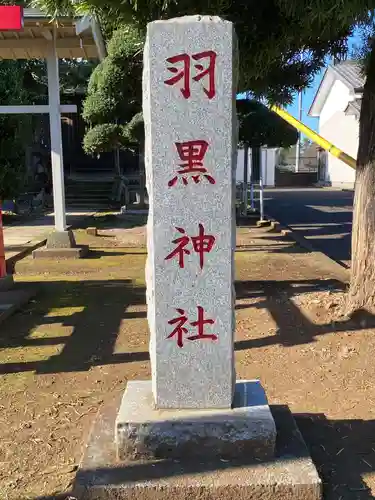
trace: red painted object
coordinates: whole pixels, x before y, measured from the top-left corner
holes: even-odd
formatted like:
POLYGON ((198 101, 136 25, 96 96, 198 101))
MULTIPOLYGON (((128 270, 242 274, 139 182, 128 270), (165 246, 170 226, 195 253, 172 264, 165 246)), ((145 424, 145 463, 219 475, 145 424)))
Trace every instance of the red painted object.
POLYGON ((203 91, 210 100, 216 96, 215 77, 215 71, 217 55, 214 51, 209 50, 204 52, 198 53, 191 56, 185 53, 174 56, 167 59, 167 62, 174 66, 168 66, 168 71, 174 75, 163 82, 167 85, 172 86, 181 81, 182 81, 181 93, 185 99, 189 99, 191 96, 190 80, 197 82, 203 79, 208 80, 208 88, 203 85, 203 91), (199 62, 196 64, 193 63, 195 69, 199 71, 195 76, 191 76, 191 58, 195 61, 208 60, 208 66, 204 67, 204 65, 199 62), (181 67, 176 67, 177 64, 181 67))
POLYGON ((23 28, 23 8, 20 6, 0 6, 0 31, 21 31, 23 28))
POLYGON ((195 140, 182 143, 175 143, 178 154, 183 163, 178 165, 184 169, 177 171, 178 175, 176 176, 168 182, 168 187, 173 187, 177 182, 180 174, 183 183, 186 187, 188 184, 188 180, 189 176, 185 174, 196 174, 191 176, 192 180, 197 184, 201 181, 201 177, 205 177, 209 183, 214 184, 216 183, 215 179, 209 174, 206 168, 203 164, 204 157, 207 151, 209 144, 204 140, 195 140))
POLYGON ((191 237, 187 235, 185 229, 176 227, 176 230, 184 236, 182 236, 172 241, 173 244, 178 245, 164 260, 169 260, 177 256, 180 269, 185 267, 184 259, 185 255, 190 255, 192 250, 185 248, 191 241, 194 252, 198 253, 200 258, 200 268, 203 269, 204 265, 204 253, 210 253, 216 241, 215 236, 205 234, 203 225, 199 223, 199 235, 197 236, 191 237))
MULTIPOLYGON (((197 328, 197 334, 187 337, 187 340, 193 341, 198 340, 206 340, 217 341, 219 337, 214 333, 208 334, 204 332, 204 325, 212 325, 216 322, 212 319, 205 319, 204 316, 205 311, 203 307, 197 305, 198 313, 198 317, 197 321, 191 322, 190 325, 197 328)), ((176 325, 171 334, 166 339, 173 339, 173 337, 177 337, 177 344, 180 349, 184 346, 184 336, 189 333, 188 329, 184 326, 188 321, 185 310, 178 308, 176 309, 180 316, 168 321, 168 325, 176 325)))

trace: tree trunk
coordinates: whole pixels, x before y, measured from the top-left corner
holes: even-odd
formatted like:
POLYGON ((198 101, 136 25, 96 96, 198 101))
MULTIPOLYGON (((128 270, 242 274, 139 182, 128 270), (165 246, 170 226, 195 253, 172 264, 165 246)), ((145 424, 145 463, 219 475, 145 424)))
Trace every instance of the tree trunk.
POLYGON ((352 244, 352 261, 351 278, 347 304, 347 312, 351 313, 359 309, 375 310, 375 46, 373 45, 367 69, 367 78, 364 88, 360 119, 359 145, 356 176, 353 217, 352 244))
POLYGON ((260 177, 260 166, 261 152, 261 148, 257 146, 258 147, 252 147, 252 180, 254 184, 259 183, 260 177))

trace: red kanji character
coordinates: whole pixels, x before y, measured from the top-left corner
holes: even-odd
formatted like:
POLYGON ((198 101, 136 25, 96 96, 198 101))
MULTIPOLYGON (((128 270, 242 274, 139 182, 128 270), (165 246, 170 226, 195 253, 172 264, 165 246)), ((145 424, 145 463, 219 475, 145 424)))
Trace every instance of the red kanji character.
POLYGON ((198 307, 198 317, 197 321, 191 323, 190 322, 191 326, 196 326, 198 331, 198 334, 193 336, 188 337, 188 340, 195 341, 193 340, 207 339, 214 340, 214 341, 218 340, 218 339, 217 335, 213 334, 205 334, 204 331, 204 325, 209 324, 214 324, 214 320, 212 319, 204 319, 204 311, 203 307, 199 306, 198 307))
POLYGON ((181 62, 183 62, 183 67, 180 71, 175 67, 168 67, 168 70, 172 73, 176 73, 176 75, 167 80, 164 81, 164 83, 171 86, 177 83, 183 78, 183 87, 181 88, 181 92, 185 99, 189 98, 191 94, 190 89, 190 58, 188 54, 182 54, 180 55, 174 56, 167 59, 167 62, 174 64, 181 62))
POLYGON ((216 239, 213 235, 204 235, 204 228, 202 224, 199 224, 199 235, 191 238, 192 243, 194 251, 199 254, 200 260, 200 268, 203 269, 204 261, 204 253, 209 253, 212 249, 215 243, 216 239))
MULTIPOLYGON (((182 176, 183 185, 188 185, 188 178, 185 174, 197 174, 192 176, 193 181, 198 184, 202 175, 212 184, 215 184, 215 180, 208 172, 206 168, 203 164, 203 160, 208 149, 208 142, 203 140, 195 140, 182 143, 175 143, 179 157, 184 163, 179 165, 184 168, 176 173, 182 176)), ((175 185, 178 179, 178 175, 168 182, 168 186, 171 187, 175 185)))
POLYGON ((178 245, 165 259, 165 260, 169 260, 173 258, 174 256, 178 255, 179 257, 179 266, 180 268, 184 268, 184 256, 185 254, 190 255, 190 250, 185 249, 185 247, 189 242, 189 236, 187 236, 184 229, 177 227, 176 226, 177 231, 184 235, 186 235, 181 237, 174 240, 171 242, 178 245))
MULTIPOLYGON (((215 341, 218 340, 218 336, 214 334, 204 334, 204 326, 209 324, 210 326, 216 322, 212 319, 204 319, 204 310, 202 306, 198 306, 198 317, 197 321, 191 322, 190 325, 197 328, 198 334, 187 337, 188 340, 192 341, 206 339, 215 341)), ((188 320, 185 311, 182 309, 176 309, 180 316, 169 321, 168 322, 169 325, 177 325, 172 332, 166 339, 170 339, 177 335, 177 344, 179 348, 183 348, 183 338, 188 332, 187 328, 184 326, 188 320)))
POLYGON ((204 228, 202 224, 199 224, 199 236, 189 237, 183 228, 176 227, 177 231, 185 235, 172 241, 172 243, 178 245, 164 260, 169 260, 178 255, 179 268, 184 268, 184 255, 190 255, 191 251, 185 248, 191 240, 194 251, 199 254, 200 260, 200 268, 203 269, 204 263, 204 253, 210 253, 215 243, 216 239, 213 235, 204 235, 204 228))
POLYGON ((187 322, 188 318, 185 315, 185 311, 182 309, 176 309, 177 311, 181 316, 177 318, 175 318, 169 321, 168 322, 169 325, 173 325, 177 324, 177 325, 172 332, 166 339, 170 339, 177 335, 177 343, 178 347, 182 348, 183 346, 183 337, 188 331, 183 325, 187 322))
MULTIPOLYGON (((164 83, 171 86, 174 85, 183 79, 183 87, 180 89, 182 94, 185 99, 189 99, 191 95, 190 85, 191 71, 191 67, 190 56, 185 53, 174 56, 167 59, 167 62, 172 64, 183 63, 183 66, 180 70, 173 66, 166 69, 176 75, 164 81, 164 83)), ((208 75, 208 88, 203 88, 204 92, 210 100, 216 95, 215 82, 215 71, 217 54, 213 51, 209 50, 191 56, 194 61, 199 61, 208 58, 209 60, 208 67, 205 69, 203 65, 199 63, 193 65, 200 72, 192 78, 194 81, 198 82, 208 75)))
POLYGON ((209 80, 208 78, 209 84, 208 89, 204 88, 203 90, 210 100, 216 95, 215 82, 215 69, 217 54, 213 51, 204 51, 206 52, 199 53, 192 56, 194 60, 198 61, 205 58, 209 58, 209 64, 206 69, 200 64, 195 64, 195 68, 202 72, 193 78, 194 81, 199 81, 207 75, 209 75, 209 80))

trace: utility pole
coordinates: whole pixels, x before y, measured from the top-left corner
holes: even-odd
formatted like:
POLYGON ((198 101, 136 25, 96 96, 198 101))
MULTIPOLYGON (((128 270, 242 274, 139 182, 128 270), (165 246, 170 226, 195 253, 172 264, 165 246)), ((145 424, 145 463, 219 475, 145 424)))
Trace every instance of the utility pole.
MULTIPOLYGON (((295 172, 299 172, 300 162, 301 139, 301 134, 302 133, 298 132, 298 136, 296 148, 296 157, 295 172)), ((302 120, 302 91, 300 91, 298 95, 298 118, 301 123, 302 120)))

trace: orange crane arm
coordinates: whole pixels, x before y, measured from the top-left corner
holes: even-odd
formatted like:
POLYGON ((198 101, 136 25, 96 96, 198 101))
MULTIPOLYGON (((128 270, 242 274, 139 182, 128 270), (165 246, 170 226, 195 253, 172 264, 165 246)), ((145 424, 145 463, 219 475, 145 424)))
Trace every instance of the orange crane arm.
POLYGON ((314 142, 327 151, 342 161, 349 166, 354 169, 356 168, 356 160, 352 157, 341 150, 328 141, 297 119, 293 117, 290 113, 274 105, 270 109, 277 114, 294 127, 298 130, 304 134, 314 142))

